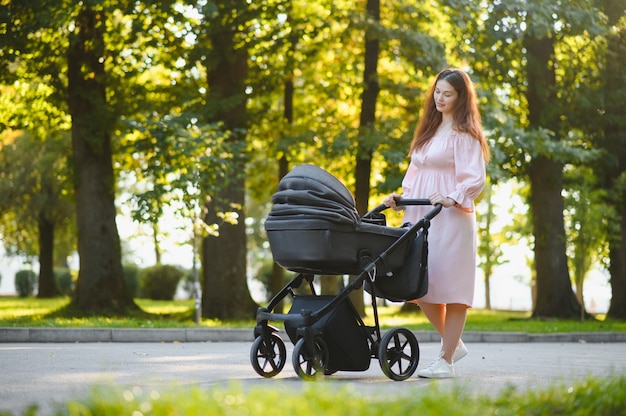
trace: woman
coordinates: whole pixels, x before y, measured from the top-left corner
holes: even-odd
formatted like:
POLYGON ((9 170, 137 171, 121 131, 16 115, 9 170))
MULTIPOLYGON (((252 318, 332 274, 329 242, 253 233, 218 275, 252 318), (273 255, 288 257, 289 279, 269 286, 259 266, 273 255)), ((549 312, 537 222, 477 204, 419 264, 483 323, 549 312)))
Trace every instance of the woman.
MULTIPOLYGON (((439 357, 429 367, 419 371, 417 376, 429 378, 444 378, 455 377, 454 363, 467 355, 467 349, 460 338, 465 325, 467 310, 473 303, 476 263, 476 225, 474 201, 482 191, 485 181, 485 164, 490 158, 488 145, 483 135, 475 90, 469 76, 463 71, 456 69, 445 69, 438 74, 427 96, 422 116, 415 130, 409 153, 411 161, 402 183, 403 194, 393 194, 385 199, 384 204, 398 210, 395 201, 399 198, 429 198, 432 204, 441 204, 444 208, 440 214, 432 220, 429 235, 429 289, 426 295, 415 301, 442 337, 442 350, 439 357)), ((405 209, 404 222, 415 223, 420 220, 430 208, 417 206, 410 206, 405 209)))

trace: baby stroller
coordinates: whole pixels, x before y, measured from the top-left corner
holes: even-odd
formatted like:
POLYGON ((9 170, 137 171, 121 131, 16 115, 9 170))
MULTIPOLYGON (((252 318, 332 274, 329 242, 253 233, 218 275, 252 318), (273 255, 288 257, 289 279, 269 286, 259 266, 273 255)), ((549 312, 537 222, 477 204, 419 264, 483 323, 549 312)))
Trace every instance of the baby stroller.
MULTIPOLYGON (((427 268, 428 234, 430 222, 441 210, 441 205, 436 206, 416 224, 396 228, 387 226, 384 214, 385 205, 380 205, 361 218, 357 213, 352 195, 342 183, 323 169, 312 165, 302 165, 296 167, 280 181, 277 192, 272 197, 273 206, 265 225, 274 261, 284 268, 297 274, 265 307, 258 308, 250 357, 253 369, 262 377, 273 377, 283 369, 287 358, 285 343, 270 321, 283 321, 287 336, 294 345, 291 362, 300 379, 308 380, 340 371, 366 371, 372 359, 378 359, 383 373, 392 380, 404 380, 414 374, 419 361, 419 346, 415 335, 408 329, 400 327, 381 333, 376 301, 377 296, 396 302, 419 298, 426 293, 428 284, 427 268), (317 294, 313 282, 315 275, 354 275, 354 279, 334 296, 317 294), (347 296, 362 287, 371 295, 375 326, 366 326, 347 296), (288 296, 292 297, 292 306, 287 314, 274 313, 274 308, 288 296), (296 294, 296 289, 306 282, 310 291, 307 295, 296 294)), ((431 205, 428 199, 399 200, 398 205, 431 205)))

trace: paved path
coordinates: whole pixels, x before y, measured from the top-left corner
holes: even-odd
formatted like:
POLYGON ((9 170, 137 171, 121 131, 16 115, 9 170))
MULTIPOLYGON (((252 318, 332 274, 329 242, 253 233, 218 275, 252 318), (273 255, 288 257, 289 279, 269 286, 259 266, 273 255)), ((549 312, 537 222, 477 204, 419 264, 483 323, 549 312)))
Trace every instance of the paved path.
MULTIPOLYGON (((249 362, 250 342, 200 342, 136 343, 114 342, 86 343, 0 343, 0 409, 18 414, 30 404, 37 404, 41 410, 40 415, 52 414, 57 403, 84 397, 93 386, 113 383, 123 386, 136 386, 163 389, 172 384, 205 388, 228 385, 233 381, 247 387, 287 386, 297 392, 305 383, 296 376, 291 364, 291 345, 287 343, 288 361, 282 372, 273 379, 264 379, 255 373, 249 362)), ((389 397, 424 391, 436 385, 440 388, 460 385, 476 393, 496 394, 509 384, 523 390, 543 388, 555 383, 568 385, 590 374, 600 376, 626 373, 626 343, 618 342, 509 342, 505 343, 483 342, 472 342, 465 338, 471 353, 456 365, 458 376, 455 380, 427 380, 414 377, 402 382, 394 382, 384 376, 376 360, 366 372, 339 372, 326 378, 331 383, 346 387, 365 395, 380 394, 389 397)), ((438 342, 424 342, 420 340, 421 358, 419 368, 427 366, 441 348, 438 342)))

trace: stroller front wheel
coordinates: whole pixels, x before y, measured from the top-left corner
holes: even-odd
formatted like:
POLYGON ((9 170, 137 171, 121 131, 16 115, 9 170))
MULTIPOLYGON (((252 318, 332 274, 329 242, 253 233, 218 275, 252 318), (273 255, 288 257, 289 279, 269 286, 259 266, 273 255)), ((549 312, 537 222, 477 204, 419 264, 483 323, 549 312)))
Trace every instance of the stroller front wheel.
POLYGON ((396 381, 401 381, 407 379, 414 373, 417 368, 419 360, 419 347, 418 342, 413 332, 405 328, 394 328, 385 333, 380 342, 378 354, 379 362, 383 373, 389 378, 396 381))
POLYGON ((250 353, 250 358, 252 366, 257 373, 266 378, 270 378, 278 374, 283 368, 285 364, 287 355, 285 345, 281 337, 277 333, 272 333, 270 337, 269 341, 264 340, 263 336, 258 336, 253 343, 250 353))
POLYGON ((307 347, 305 338, 300 338, 295 344, 293 352, 292 361, 295 371, 300 378, 307 381, 314 380, 320 374, 324 374, 325 368, 328 362, 329 357, 329 353, 327 345, 321 337, 315 337, 314 342, 314 351, 310 351, 307 347))

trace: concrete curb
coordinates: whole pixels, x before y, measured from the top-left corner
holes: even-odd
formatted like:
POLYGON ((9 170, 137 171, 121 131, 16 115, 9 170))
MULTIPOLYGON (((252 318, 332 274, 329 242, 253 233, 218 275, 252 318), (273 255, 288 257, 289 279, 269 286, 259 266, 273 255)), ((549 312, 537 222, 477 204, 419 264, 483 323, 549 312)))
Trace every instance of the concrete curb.
POLYGON ((32 342, 51 343, 84 342, 240 342, 253 341, 253 329, 229 329, 193 328, 158 328, 144 329, 122 328, 0 328, 0 343, 25 343, 32 342))
MULTIPOLYGON (((123 328, 16 328, 0 327, 0 343, 53 343, 110 342, 250 342, 254 340, 253 329, 217 328, 147 328, 143 329, 123 328)), ((473 332, 469 331, 464 333, 463 338, 466 342, 475 343, 483 342, 496 343, 553 342, 561 343, 574 342, 605 343, 626 342, 626 332, 591 332, 532 334, 521 332, 473 332)), ((414 331, 420 342, 439 342, 441 337, 434 331, 414 331)))
POLYGON ((565 343, 569 342, 582 343, 613 343, 626 342, 626 332, 581 332, 559 333, 547 333, 537 334, 533 333, 513 332, 500 333, 496 332, 472 332, 468 331, 463 333, 463 339, 468 342, 489 342, 493 343, 506 342, 513 342, 517 343, 528 342, 544 342, 565 343))

